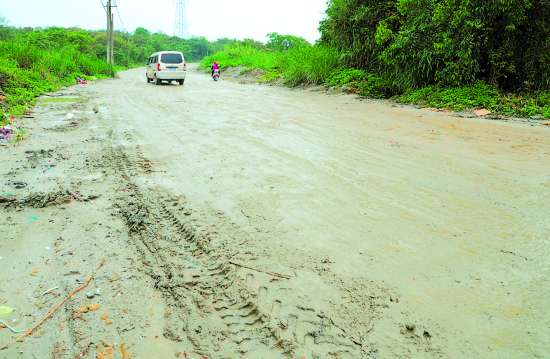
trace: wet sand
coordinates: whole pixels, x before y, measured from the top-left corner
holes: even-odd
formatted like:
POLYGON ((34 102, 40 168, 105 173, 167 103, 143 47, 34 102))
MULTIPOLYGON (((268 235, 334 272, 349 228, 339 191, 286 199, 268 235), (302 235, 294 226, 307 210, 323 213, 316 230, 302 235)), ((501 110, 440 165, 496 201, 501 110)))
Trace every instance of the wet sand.
MULTIPOLYGON (((114 358, 124 357, 119 347, 124 343, 132 358, 202 358, 400 358, 477 357, 490 358, 547 357, 550 353, 550 318, 548 314, 550 283, 550 129, 518 122, 463 118, 454 115, 311 91, 214 81, 192 69, 185 86, 145 84, 142 68, 121 73, 120 79, 101 81, 59 92, 67 101, 41 100, 28 124, 28 139, 14 146, 0 148, 3 159, 0 212, 0 303, 17 309, 7 320, 18 328, 28 328, 91 273, 103 257, 107 261, 94 282, 23 343, 12 343, 0 353, 0 358, 95 358, 112 350, 114 358), (98 303, 101 309, 78 316, 79 307, 98 303)), ((0 329, 0 347, 15 337, 6 329, 0 329)))

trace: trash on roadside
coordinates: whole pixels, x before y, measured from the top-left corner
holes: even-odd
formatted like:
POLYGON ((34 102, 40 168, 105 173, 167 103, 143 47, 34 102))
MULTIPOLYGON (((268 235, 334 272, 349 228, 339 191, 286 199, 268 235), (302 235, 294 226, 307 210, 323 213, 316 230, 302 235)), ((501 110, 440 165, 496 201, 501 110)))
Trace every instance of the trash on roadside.
POLYGON ((114 355, 114 351, 113 346, 109 345, 99 345, 97 349, 96 358, 99 359, 112 359, 114 355))
POLYGON ((0 306, 0 317, 4 317, 8 316, 14 312, 14 309, 8 306, 0 306))
POLYGON ((488 110, 487 109, 481 108, 482 109, 477 109, 473 111, 476 116, 481 117, 486 116, 492 113, 488 110))
POLYGON ((0 320, 0 329, 6 328, 14 334, 24 333, 24 330, 18 330, 10 326, 9 324, 2 320, 0 320))
POLYGON ((57 286, 54 287, 49 289, 45 291, 40 295, 43 296, 44 296, 55 291, 56 290, 60 288, 57 286))
POLYGON ((72 113, 67 113, 66 118, 67 120, 71 120, 74 119, 75 115, 72 113))
POLYGON ((80 77, 77 77, 76 80, 77 84, 79 84, 83 85, 87 84, 87 80, 84 79, 80 77))
POLYGON ((86 292, 86 296, 88 299, 92 299, 96 297, 96 296, 100 296, 101 295, 100 292, 100 288, 97 288, 95 292, 86 292))
POLYGON ((113 321, 109 318, 109 314, 107 312, 103 314, 100 318, 103 322, 105 325, 109 325, 113 324, 113 321))
POLYGON ((125 343, 121 343, 119 347, 119 348, 121 355, 122 359, 130 359, 130 354, 126 347, 125 343))
POLYGON ((40 268, 33 268, 31 272, 30 271, 30 276, 37 276, 40 272, 40 268))
POLYGON ((93 312, 99 310, 101 306, 100 304, 95 303, 93 304, 89 304, 76 309, 73 312, 73 318, 78 318, 82 316, 84 314, 89 312, 93 312))
POLYGON ((7 126, 0 127, 0 140, 8 140, 12 137, 13 133, 13 130, 10 125, 5 125, 7 126))

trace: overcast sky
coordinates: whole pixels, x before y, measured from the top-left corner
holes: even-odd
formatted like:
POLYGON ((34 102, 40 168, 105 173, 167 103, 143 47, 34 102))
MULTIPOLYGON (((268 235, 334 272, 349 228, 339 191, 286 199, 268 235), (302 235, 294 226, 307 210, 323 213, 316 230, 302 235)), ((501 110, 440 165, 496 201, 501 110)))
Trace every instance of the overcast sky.
MULTIPOLYGON (((270 32, 299 35, 311 41, 316 40, 319 36, 317 29, 319 21, 323 18, 327 0, 187 0, 190 34, 205 36, 212 40, 220 37, 265 39, 265 35, 270 32)), ((67 27, 76 26, 88 29, 105 29, 105 13, 101 6, 101 0, 0 0, 0 16, 7 18, 9 24, 15 26, 58 26, 67 27)), ((175 0, 117 0, 125 27, 132 31, 139 25, 153 31, 160 31, 172 35, 174 31, 175 0)), ((120 22, 115 15, 115 24, 120 28, 120 22)))

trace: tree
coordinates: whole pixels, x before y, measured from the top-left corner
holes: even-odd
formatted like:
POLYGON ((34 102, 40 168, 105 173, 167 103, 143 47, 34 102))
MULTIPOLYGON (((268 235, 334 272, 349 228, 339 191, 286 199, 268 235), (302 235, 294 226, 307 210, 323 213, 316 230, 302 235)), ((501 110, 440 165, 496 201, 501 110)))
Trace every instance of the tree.
POLYGON ((434 84, 458 86, 482 79, 503 89, 549 89, 550 83, 550 0, 515 0, 497 1, 475 0, 330 0, 326 18, 320 25, 321 41, 340 50, 347 64, 381 74, 397 88, 403 89, 434 84))
POLYGON ((284 51, 289 49, 293 47, 302 46, 310 46, 310 44, 304 39, 300 37, 289 35, 282 35, 274 32, 267 35, 268 39, 266 46, 273 50, 280 51, 284 51))

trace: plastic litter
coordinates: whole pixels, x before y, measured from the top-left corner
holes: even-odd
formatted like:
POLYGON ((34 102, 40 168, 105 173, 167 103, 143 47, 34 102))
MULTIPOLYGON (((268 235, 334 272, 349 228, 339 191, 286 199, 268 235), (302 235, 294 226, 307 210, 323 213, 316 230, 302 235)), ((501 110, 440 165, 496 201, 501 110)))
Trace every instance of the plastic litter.
POLYGON ((0 306, 0 317, 4 317, 8 316, 14 312, 14 309, 10 307, 6 306, 0 306))
POLYGON ((481 117, 486 116, 492 113, 488 110, 487 109, 481 108, 482 109, 478 109, 474 110, 474 114, 477 116, 481 117))
POLYGON ((6 126, 0 127, 0 139, 5 140, 9 140, 13 134, 13 128, 12 130, 11 126, 8 125, 6 126))
POLYGON ((0 320, 0 328, 3 327, 7 328, 9 330, 13 333, 15 334, 22 333, 25 331, 23 330, 18 330, 12 327, 4 321, 2 320, 0 320))

